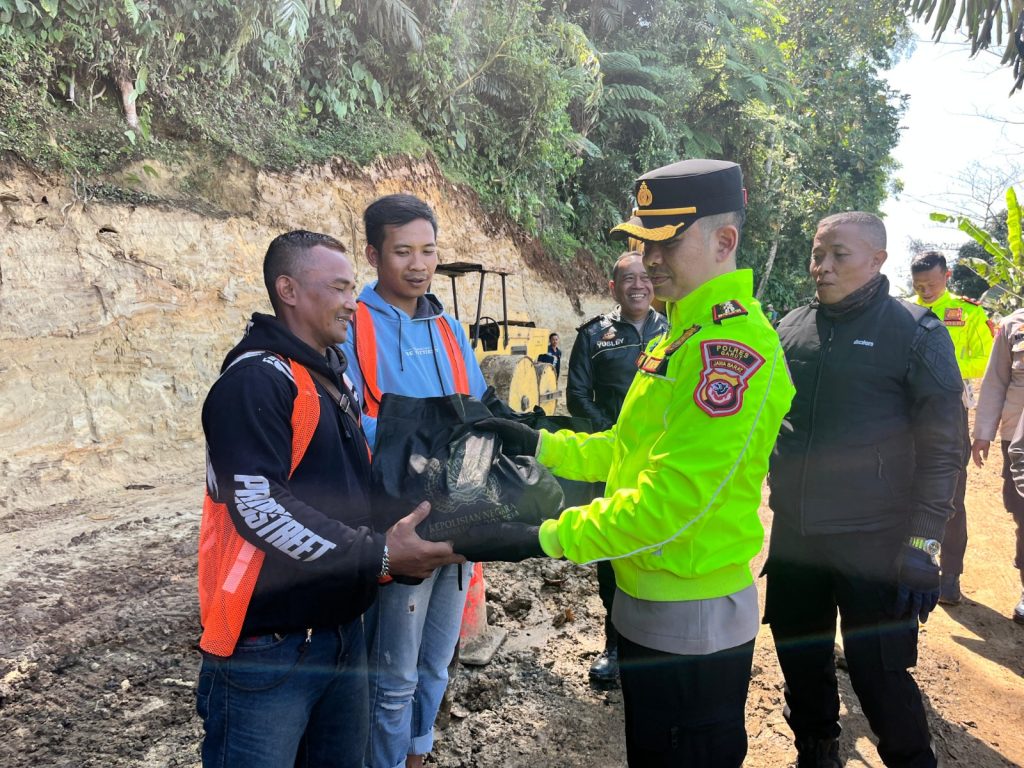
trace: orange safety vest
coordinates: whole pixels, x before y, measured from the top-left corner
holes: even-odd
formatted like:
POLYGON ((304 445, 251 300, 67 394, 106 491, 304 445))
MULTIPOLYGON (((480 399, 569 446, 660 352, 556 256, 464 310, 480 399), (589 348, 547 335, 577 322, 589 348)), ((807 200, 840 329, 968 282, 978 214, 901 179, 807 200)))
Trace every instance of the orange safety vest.
MULTIPOLYGON (((205 491, 198 554, 198 582, 201 620, 203 631, 199 646, 203 650, 216 656, 229 657, 234 652, 265 556, 264 552, 240 536, 232 520, 226 504, 214 502, 207 487, 205 491)), ((320 416, 319 397, 310 374, 304 366, 286 358, 298 390, 294 402, 291 421, 293 435, 289 479, 301 461, 315 432, 320 416)))
MULTIPOLYGON (((359 301, 357 307, 355 325, 356 334, 355 343, 356 353, 363 380, 363 405, 365 413, 372 418, 377 417, 382 396, 377 380, 377 352, 376 339, 371 311, 364 302, 359 301)), ((451 367, 456 391, 462 394, 469 394, 469 388, 466 364, 454 333, 445 316, 440 314, 435 320, 440 335, 451 367)))

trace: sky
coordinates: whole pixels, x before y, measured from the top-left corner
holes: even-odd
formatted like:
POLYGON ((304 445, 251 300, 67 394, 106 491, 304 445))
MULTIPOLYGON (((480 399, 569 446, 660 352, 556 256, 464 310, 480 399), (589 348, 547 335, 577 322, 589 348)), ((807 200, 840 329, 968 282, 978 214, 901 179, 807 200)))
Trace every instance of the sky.
MULTIPOLYGON (((959 212, 979 206, 971 201, 966 185, 957 178, 969 173, 973 164, 981 165, 983 177, 1008 173, 1014 182, 1024 180, 1024 90, 1008 98, 1012 82, 1011 69, 999 66, 1002 47, 969 59, 970 46, 959 42, 957 35, 946 32, 941 43, 931 41, 929 26, 915 25, 917 36, 912 53, 883 75, 893 88, 910 96, 909 106, 901 121, 901 139, 893 154, 902 167, 895 174, 905 184, 901 195, 887 199, 882 208, 888 232, 889 259, 883 270, 889 277, 895 292, 909 283, 910 238, 936 245, 951 258, 966 237, 953 227, 929 221, 930 211, 959 212), (1019 126, 1002 123, 984 116, 1019 122, 1019 126)), ((1016 183, 1018 194, 1024 193, 1024 184, 1016 183)))

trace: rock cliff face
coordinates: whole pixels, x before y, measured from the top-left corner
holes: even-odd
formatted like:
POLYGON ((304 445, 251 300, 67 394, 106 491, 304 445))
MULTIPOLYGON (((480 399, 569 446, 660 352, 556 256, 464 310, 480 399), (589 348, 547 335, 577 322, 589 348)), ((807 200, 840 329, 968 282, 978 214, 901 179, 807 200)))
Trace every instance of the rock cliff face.
MULTIPOLYGON (((361 210, 376 196, 400 191, 416 193, 434 206, 440 221, 439 243, 443 261, 472 260, 516 273, 509 280, 509 306, 560 332, 568 351, 577 323, 608 305, 607 295, 591 292, 600 286, 600 275, 579 265, 536 271, 537 261, 498 224, 484 214, 472 194, 447 182, 430 162, 390 160, 362 169, 333 164, 289 174, 266 173, 239 166, 188 168, 153 164, 132 174, 133 184, 155 202, 147 205, 96 203, 87 187, 46 178, 8 158, 0 164, 0 509, 27 509, 93 495, 132 484, 154 484, 192 476, 198 505, 204 473, 200 406, 227 350, 235 343, 252 311, 270 311, 260 273, 265 248, 275 234, 298 227, 338 236, 354 255, 360 283, 374 277, 362 254, 361 210)), ((476 277, 470 277, 459 297, 462 310, 475 304, 476 277)), ((489 315, 501 312, 496 280, 484 298, 489 315)), ((451 295, 447 279, 435 280, 436 293, 448 304, 451 295)))

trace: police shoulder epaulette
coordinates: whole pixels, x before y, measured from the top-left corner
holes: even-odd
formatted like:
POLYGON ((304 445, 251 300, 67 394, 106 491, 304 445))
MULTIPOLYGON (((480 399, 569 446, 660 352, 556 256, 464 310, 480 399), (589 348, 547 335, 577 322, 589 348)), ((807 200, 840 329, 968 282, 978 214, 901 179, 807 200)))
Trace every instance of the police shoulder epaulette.
POLYGON ((605 316, 600 314, 587 320, 576 328, 576 331, 579 332, 602 320, 605 316))
POLYGON ((963 301, 976 306, 982 306, 980 301, 976 299, 969 297, 963 295, 954 297, 963 301))
POLYGON ((715 324, 720 324, 725 320, 748 315, 748 311, 737 300, 730 300, 712 306, 712 318, 715 324))

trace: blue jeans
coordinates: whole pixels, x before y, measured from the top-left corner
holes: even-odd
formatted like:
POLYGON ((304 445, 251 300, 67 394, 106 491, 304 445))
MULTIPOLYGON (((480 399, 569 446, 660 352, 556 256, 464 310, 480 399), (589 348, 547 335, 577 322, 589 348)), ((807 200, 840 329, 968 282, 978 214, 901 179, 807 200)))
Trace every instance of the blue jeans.
POLYGON ((463 590, 458 585, 458 565, 449 565, 435 571, 430 578, 415 586, 392 583, 380 590, 377 602, 367 611, 366 620, 369 647, 370 711, 370 739, 367 759, 371 768, 404 768, 407 754, 427 754, 433 747, 433 726, 448 680, 447 670, 458 642, 471 567, 471 563, 463 566, 463 590))
POLYGON ((202 745, 203 768, 279 768, 325 766, 344 768, 361 766, 368 735, 366 648, 361 617, 339 628, 316 630, 307 638, 306 632, 243 638, 228 659, 204 654, 197 689, 197 711, 203 721, 205 735, 202 745))

